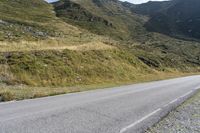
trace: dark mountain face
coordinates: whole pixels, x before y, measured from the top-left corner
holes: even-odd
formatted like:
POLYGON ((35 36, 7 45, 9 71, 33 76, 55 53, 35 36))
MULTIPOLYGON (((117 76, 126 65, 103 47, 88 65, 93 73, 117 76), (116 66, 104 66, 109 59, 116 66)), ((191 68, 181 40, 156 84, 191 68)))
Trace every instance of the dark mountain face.
POLYGON ((130 8, 131 11, 138 14, 151 16, 152 15, 161 11, 164 9, 168 8, 171 4, 173 2, 167 1, 160 2, 156 1, 151 1, 143 4, 135 5, 128 2, 123 2, 123 5, 129 8, 130 8))
MULTIPOLYGON (((153 8, 147 11, 147 10, 146 5, 143 5, 144 7, 140 9, 140 13, 147 14, 151 16, 150 21, 146 24, 146 28, 151 31, 158 32, 181 38, 193 38, 200 39, 200 1, 198 0, 174 0, 164 8, 162 10, 156 11, 154 10, 157 8, 153 8), (144 8, 145 10, 141 10, 144 8)), ((159 6, 161 6, 161 1, 159 6)), ((137 12, 137 7, 136 10, 137 12)))

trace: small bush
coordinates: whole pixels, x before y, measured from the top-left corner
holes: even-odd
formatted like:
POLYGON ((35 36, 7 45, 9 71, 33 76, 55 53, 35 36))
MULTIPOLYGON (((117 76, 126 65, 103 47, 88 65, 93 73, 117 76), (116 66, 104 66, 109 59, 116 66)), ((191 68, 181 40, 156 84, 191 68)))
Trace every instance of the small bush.
POLYGON ((3 92, 1 93, 0 94, 0 98, 1 96, 0 100, 3 101, 9 101, 14 100, 14 95, 12 93, 8 92, 3 92))

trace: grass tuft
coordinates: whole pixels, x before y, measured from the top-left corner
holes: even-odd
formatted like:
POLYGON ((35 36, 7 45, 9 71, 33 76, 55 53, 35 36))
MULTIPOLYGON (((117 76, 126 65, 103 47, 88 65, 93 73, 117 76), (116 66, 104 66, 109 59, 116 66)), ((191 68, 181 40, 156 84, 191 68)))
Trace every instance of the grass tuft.
POLYGON ((5 92, 0 93, 0 101, 11 101, 15 99, 14 94, 13 94, 10 92, 7 91, 5 92))

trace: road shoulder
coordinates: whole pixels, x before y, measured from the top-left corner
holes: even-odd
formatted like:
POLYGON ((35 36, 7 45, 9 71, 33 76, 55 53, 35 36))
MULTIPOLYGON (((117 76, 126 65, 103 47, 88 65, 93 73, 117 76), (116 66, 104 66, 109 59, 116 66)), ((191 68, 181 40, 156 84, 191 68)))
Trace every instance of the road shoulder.
POLYGON ((200 91, 198 91, 194 96, 185 102, 176 109, 168 114, 166 117, 154 126, 146 131, 146 133, 173 133, 177 132, 182 133, 199 133, 200 129, 200 91))

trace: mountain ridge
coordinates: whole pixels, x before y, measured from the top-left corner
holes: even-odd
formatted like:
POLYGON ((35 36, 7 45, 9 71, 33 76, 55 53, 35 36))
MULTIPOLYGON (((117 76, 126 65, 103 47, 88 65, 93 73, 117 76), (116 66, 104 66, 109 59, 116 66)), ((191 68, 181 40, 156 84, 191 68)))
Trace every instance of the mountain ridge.
MULTIPOLYGON (((158 32, 166 34, 171 36, 174 37, 185 39, 192 39, 199 40, 200 38, 200 30, 199 32, 200 26, 200 22, 199 24, 200 18, 200 14, 199 16, 200 10, 199 11, 200 2, 197 0, 175 0, 167 2, 168 6, 160 11, 159 11, 152 13, 150 9, 149 14, 147 12, 145 13, 151 16, 151 17, 149 21, 146 25, 146 28, 150 31, 158 32)), ((160 4, 165 4, 167 3, 160 2, 160 4)), ((154 3, 148 3, 151 5, 156 4, 154 3)))

